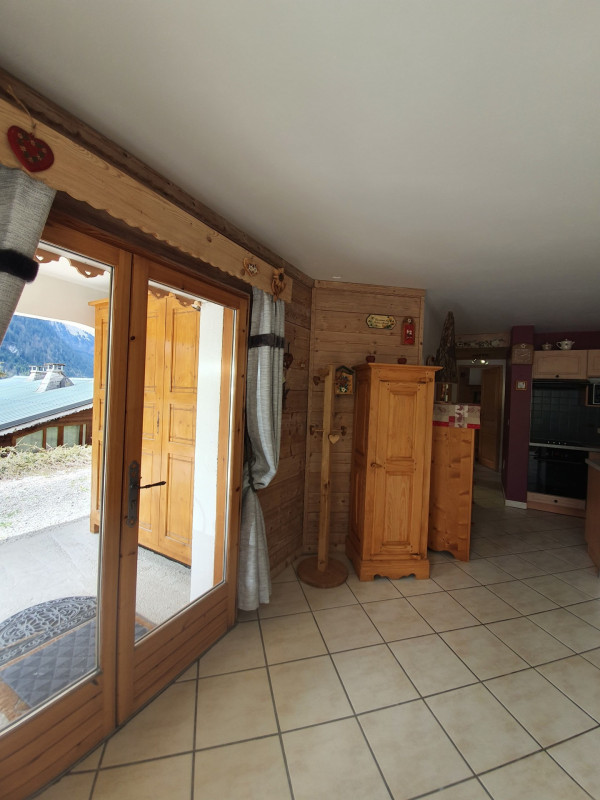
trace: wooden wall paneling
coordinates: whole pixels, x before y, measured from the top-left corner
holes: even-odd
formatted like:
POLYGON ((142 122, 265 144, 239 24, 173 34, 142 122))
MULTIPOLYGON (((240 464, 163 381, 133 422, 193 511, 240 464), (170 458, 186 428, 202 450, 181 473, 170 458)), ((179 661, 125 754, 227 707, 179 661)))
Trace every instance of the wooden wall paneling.
MULTIPOLYGON (((366 355, 374 353, 377 363, 396 363, 399 357, 405 357, 408 364, 422 364, 422 349, 424 290, 322 281, 316 281, 312 293, 310 359, 308 389, 308 425, 321 426, 323 407, 323 383, 315 384, 312 377, 322 371, 330 364, 352 367, 365 362, 366 355), (369 314, 392 315, 397 321, 392 330, 371 329, 367 326, 366 319, 369 314), (411 346, 402 344, 401 326, 405 317, 413 317, 416 327, 416 344, 411 346)), ((348 530, 349 515, 350 475, 354 396, 336 396, 334 404, 333 427, 337 429, 343 426, 348 430, 331 451, 331 491, 330 542, 332 551, 343 551, 348 530)), ((308 432, 306 443, 305 519, 303 544, 305 552, 315 552, 317 546, 321 449, 320 435, 311 436, 308 432)))

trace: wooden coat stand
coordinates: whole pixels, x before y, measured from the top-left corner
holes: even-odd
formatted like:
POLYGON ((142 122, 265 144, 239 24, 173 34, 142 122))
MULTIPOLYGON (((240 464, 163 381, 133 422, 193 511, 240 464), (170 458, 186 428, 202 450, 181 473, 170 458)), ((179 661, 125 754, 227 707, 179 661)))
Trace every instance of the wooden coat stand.
MULTIPOLYGON (((332 431, 332 423, 334 392, 334 367, 330 365, 324 381, 324 399, 323 422, 321 429, 311 426, 310 434, 322 432, 321 473, 320 506, 318 541, 318 555, 310 557, 301 562, 298 567, 298 578, 307 584, 321 588, 332 588, 340 585, 345 582, 348 576, 348 571, 345 565, 336 559, 329 559, 330 520, 330 498, 331 492, 330 469, 330 447, 339 440, 340 432, 332 431)), ((341 433, 346 433, 344 428, 341 433)))

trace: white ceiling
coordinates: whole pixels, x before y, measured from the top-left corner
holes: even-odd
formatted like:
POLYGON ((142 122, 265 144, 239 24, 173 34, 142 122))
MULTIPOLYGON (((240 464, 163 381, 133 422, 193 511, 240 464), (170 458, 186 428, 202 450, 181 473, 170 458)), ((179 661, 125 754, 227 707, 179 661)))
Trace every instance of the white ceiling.
POLYGON ((174 0, 87 0, 1 0, 0 59, 2 66, 106 135, 314 278, 425 288, 431 309, 441 315, 452 309, 459 333, 502 331, 515 324, 534 324, 538 330, 600 330, 600 3, 596 0, 174 0))

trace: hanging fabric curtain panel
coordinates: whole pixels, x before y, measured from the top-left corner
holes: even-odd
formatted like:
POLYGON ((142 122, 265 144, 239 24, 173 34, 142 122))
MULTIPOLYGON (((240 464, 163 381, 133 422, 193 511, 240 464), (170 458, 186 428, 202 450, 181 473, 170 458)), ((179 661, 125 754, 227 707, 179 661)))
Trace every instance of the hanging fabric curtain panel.
POLYGON ((56 192, 39 181, 33 179, 20 170, 0 166, 0 344, 3 339, 20 297, 25 283, 33 281, 37 275, 38 263, 33 258, 56 192))
POLYGON ((282 300, 275 301, 271 295, 253 287, 253 295, 248 356, 246 399, 246 417, 247 439, 243 481, 238 582, 238 608, 248 611, 255 610, 260 604, 269 602, 271 591, 270 571, 264 519, 257 492, 269 485, 277 471, 281 437, 285 305, 282 300))

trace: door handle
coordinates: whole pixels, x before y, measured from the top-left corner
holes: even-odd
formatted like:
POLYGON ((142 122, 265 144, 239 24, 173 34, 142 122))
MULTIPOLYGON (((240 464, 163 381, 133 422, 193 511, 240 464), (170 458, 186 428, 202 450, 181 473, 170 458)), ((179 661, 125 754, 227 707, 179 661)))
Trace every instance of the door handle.
POLYGON ((370 468, 382 468, 382 465, 376 462, 371 462, 370 466, 372 467, 370 468))
POLYGON ((138 514, 139 490, 165 485, 167 481, 162 481, 140 486, 140 466, 138 461, 132 461, 129 467, 128 502, 128 515, 126 519, 126 523, 129 527, 133 527, 137 524, 138 514))

